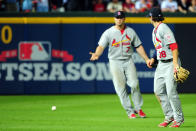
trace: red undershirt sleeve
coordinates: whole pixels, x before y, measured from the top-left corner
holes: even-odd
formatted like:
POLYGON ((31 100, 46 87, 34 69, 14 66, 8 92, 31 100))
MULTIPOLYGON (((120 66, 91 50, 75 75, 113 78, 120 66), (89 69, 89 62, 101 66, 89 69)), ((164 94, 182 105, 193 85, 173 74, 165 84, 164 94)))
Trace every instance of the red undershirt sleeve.
POLYGON ((178 48, 178 47, 177 43, 173 43, 169 45, 169 46, 172 51, 178 48))

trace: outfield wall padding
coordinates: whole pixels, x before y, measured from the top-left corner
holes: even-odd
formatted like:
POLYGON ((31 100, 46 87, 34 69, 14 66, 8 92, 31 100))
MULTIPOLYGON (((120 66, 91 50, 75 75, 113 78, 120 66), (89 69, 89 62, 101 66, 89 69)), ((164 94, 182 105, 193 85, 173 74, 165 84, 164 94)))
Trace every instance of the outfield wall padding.
MULTIPOLYGON (((14 23, 0 23, 0 37, 1 35, 0 46, 0 94, 58 94, 103 93, 115 93, 112 82, 112 78, 109 72, 109 68, 107 54, 107 48, 104 52, 99 61, 93 62, 89 61, 90 56, 89 52, 95 50, 98 41, 103 31, 113 25, 112 23, 81 23, 77 22, 73 24, 60 22, 61 23, 40 22, 42 23, 36 22, 36 18, 34 18, 35 23, 14 23)), ((192 82, 194 79, 195 65, 194 58, 194 49, 195 45, 194 40, 194 36, 196 25, 194 24, 168 24, 174 32, 178 43, 183 65, 191 71, 190 79, 187 80, 185 84, 178 86, 185 86, 178 91, 182 92, 196 92, 196 87, 195 89, 192 82)), ((142 58, 136 53, 134 53, 133 58, 137 68, 141 92, 146 93, 153 93, 153 85, 154 69, 148 69, 142 58)), ((155 51, 153 46, 151 32, 152 34, 153 26, 149 23, 127 23, 127 25, 131 27, 136 31, 142 42, 147 54, 151 57, 155 51)))

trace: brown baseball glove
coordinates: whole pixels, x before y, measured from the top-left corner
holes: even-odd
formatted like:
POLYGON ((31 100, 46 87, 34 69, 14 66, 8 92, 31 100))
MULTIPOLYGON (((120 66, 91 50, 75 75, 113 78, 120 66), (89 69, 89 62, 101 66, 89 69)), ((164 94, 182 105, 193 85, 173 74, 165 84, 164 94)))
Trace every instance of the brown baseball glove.
POLYGON ((182 67, 180 67, 176 69, 177 71, 178 72, 174 73, 174 77, 175 81, 177 81, 179 83, 184 83, 184 82, 188 77, 190 73, 188 70, 182 67))

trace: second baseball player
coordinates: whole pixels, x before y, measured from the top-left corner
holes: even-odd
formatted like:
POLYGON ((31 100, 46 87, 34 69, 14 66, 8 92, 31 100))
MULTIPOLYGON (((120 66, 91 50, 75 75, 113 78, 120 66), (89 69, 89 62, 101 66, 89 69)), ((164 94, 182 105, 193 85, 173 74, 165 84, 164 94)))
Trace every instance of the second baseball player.
POLYGON ((136 114, 137 112, 140 117, 146 117, 146 115, 141 108, 143 104, 143 100, 140 92, 138 79, 135 65, 132 58, 133 50, 134 47, 135 49, 146 62, 148 67, 150 61, 147 55, 146 54, 144 49, 139 38, 136 33, 133 29, 125 25, 125 16, 124 12, 120 11, 117 11, 114 15, 114 17, 115 25, 105 31, 102 35, 98 43, 98 47, 96 49, 95 53, 89 53, 92 55, 90 59, 91 61, 98 60, 101 55, 106 47, 109 47, 108 54, 109 61, 110 67, 110 71, 112 75, 112 78, 115 90, 120 99, 120 101, 127 114, 129 118, 136 118, 135 112, 136 114), (126 83, 130 88, 131 86, 131 97, 134 105, 134 109, 133 107, 126 89, 126 83))

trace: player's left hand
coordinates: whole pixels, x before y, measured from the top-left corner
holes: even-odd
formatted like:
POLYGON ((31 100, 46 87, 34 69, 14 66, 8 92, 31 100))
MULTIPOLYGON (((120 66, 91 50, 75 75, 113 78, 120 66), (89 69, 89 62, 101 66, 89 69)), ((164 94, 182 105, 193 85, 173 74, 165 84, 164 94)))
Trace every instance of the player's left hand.
POLYGON ((147 58, 146 63, 148 67, 148 68, 152 68, 152 63, 154 63, 150 60, 152 59, 148 59, 147 58))

